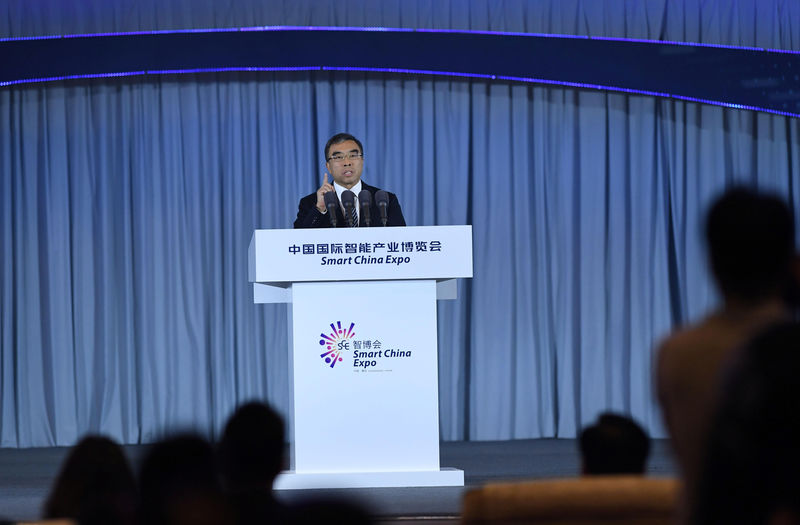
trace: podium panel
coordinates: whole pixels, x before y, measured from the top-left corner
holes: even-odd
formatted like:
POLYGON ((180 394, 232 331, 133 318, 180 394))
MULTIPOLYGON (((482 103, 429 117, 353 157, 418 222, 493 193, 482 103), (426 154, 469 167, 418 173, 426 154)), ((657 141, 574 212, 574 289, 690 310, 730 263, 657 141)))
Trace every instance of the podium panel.
POLYGON ((283 286, 298 282, 323 281, 442 279, 472 277, 471 226, 438 226, 429 227, 357 228, 285 230, 255 230, 249 247, 248 274, 251 282, 283 286))
POLYGON ((290 394, 292 419, 291 470, 280 474, 273 485, 277 489, 366 487, 464 486, 463 470, 439 467, 437 320, 436 300, 456 298, 456 278, 472 277, 471 226, 420 227, 283 230, 255 230, 249 246, 248 271, 256 303, 290 303, 290 394))
POLYGON ((293 306, 293 371, 295 439, 293 455, 295 473, 329 473, 439 470, 438 391, 435 280, 405 282, 395 281, 300 283, 292 284, 293 306))

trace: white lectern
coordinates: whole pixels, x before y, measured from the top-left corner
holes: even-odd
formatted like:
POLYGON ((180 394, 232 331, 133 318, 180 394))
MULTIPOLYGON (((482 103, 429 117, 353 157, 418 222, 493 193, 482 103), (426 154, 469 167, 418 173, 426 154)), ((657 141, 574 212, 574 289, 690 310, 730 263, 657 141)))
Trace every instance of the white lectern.
POLYGON ((274 487, 279 489, 464 485, 462 470, 439 468, 438 380, 436 299, 456 298, 455 278, 472 278, 472 226, 430 227, 309 229, 301 230, 255 230, 249 248, 249 280, 254 283, 254 303, 291 302, 289 321, 293 424, 291 450, 291 470, 280 474, 274 487))

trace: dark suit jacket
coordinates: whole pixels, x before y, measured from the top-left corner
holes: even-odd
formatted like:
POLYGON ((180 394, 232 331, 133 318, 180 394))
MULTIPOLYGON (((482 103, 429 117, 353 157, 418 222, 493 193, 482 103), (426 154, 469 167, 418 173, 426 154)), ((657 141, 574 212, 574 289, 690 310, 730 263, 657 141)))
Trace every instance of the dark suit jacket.
MULTIPOLYGON (((320 213, 316 207, 316 192, 302 198, 300 202, 297 217, 294 223, 294 228, 332 228, 328 215, 320 213)), ((399 202, 395 194, 388 192, 389 198, 387 226, 402 226, 406 225, 399 202)), ((375 193, 380 189, 369 185, 362 181, 362 189, 369 190, 373 197, 370 213, 372 226, 381 226, 380 213, 375 200, 375 193)), ((337 210, 337 227, 346 227, 347 224, 340 206, 337 210)), ((364 217, 360 215, 359 226, 365 226, 364 217)))

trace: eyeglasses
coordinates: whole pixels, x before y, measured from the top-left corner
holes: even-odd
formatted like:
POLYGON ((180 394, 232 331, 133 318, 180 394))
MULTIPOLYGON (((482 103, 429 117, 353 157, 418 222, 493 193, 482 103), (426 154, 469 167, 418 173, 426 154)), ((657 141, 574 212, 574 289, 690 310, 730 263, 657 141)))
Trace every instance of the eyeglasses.
POLYGON ((337 154, 339 153, 333 155, 327 159, 328 161, 341 162, 345 160, 357 160, 363 158, 363 153, 351 152, 346 154, 337 154))

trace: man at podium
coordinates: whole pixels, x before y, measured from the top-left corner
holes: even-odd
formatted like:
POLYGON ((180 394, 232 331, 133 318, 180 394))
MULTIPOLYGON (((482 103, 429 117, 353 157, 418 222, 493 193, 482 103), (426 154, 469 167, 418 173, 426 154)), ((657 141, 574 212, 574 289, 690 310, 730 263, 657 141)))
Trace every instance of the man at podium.
POLYGON ((328 140, 324 149, 327 171, 324 175, 322 184, 316 192, 302 198, 300 202, 297 217, 294 223, 294 228, 318 228, 358 226, 406 226, 399 202, 395 194, 383 191, 361 181, 364 159, 362 143, 355 137, 347 133, 338 133, 328 140), (343 194, 348 190, 354 194, 349 196, 343 194), (345 218, 345 204, 348 209, 348 217, 345 218), (333 179, 332 184, 328 179, 328 172, 333 179), (330 192, 334 192, 326 198, 326 195, 330 192), (350 207, 348 202, 354 202, 350 207))

